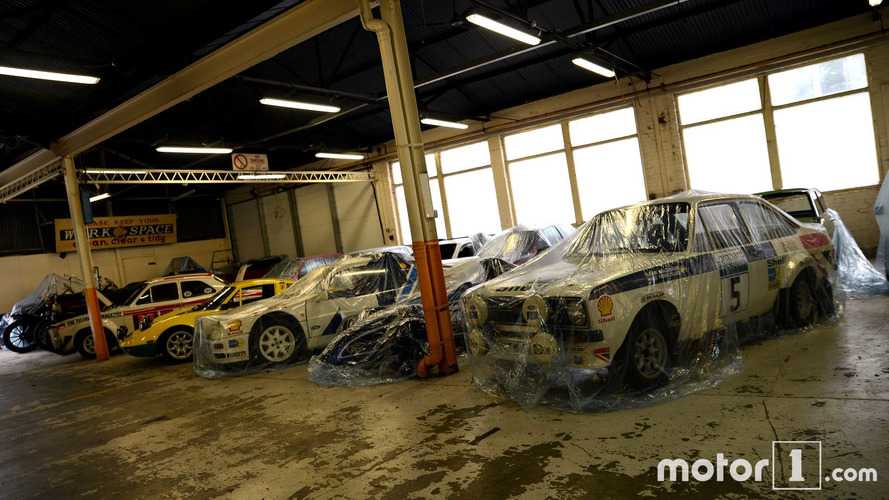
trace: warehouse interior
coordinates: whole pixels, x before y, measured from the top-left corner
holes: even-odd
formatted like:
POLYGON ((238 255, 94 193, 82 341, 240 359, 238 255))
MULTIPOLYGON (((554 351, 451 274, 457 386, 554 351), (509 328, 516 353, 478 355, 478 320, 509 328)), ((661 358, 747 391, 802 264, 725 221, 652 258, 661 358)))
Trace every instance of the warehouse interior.
POLYGON ((0 349, 0 496, 7 498, 344 498, 627 498, 635 496, 709 498, 887 498, 885 442, 889 441, 889 272, 887 268, 889 197, 889 13, 880 0, 272 0, 233 3, 0 1, 0 309, 5 344, 0 349), (671 360, 643 391, 589 398, 562 363, 580 364, 562 336, 557 351, 566 355, 532 368, 533 351, 499 361, 472 336, 482 330, 497 294, 528 298, 518 313, 525 328, 532 299, 551 305, 554 291, 582 294, 583 320, 602 317, 588 335, 606 337, 581 376, 610 381, 642 329, 629 311, 672 300, 683 321, 663 342, 671 360), (624 239, 619 260, 599 260, 609 243, 600 225, 632 225, 624 207, 686 203, 682 224, 711 228, 703 207, 719 202, 760 204, 793 229, 793 249, 773 229, 759 241, 750 222, 738 222, 744 237, 772 252, 759 258, 741 242, 744 274, 727 276, 722 267, 733 243, 688 249, 682 262, 624 239), (327 368, 370 330, 373 319, 386 320, 387 335, 413 335, 421 351, 393 375, 327 368), (385 259, 388 282, 366 295, 329 277, 362 258, 385 259), (520 233, 535 238, 530 255, 489 258, 493 243, 520 233), (704 335, 703 364, 683 365, 677 346, 684 335, 704 335), (811 267, 811 322, 799 317, 796 279, 811 267), (575 266, 595 266, 595 273, 549 274, 564 269, 585 238, 595 240, 575 266), (265 355, 281 348, 280 327, 299 333, 278 367, 265 355), (737 477, 732 459, 766 463, 763 476, 737 477), (696 258, 715 264, 716 284, 697 284, 696 258), (662 478, 663 460, 686 460, 691 474, 662 478), (814 212, 812 221, 783 201, 801 193, 814 212), (57 294, 78 296, 77 315, 64 316, 57 294), (712 305, 715 325, 689 333, 686 310, 707 324, 712 305), (160 286, 171 283, 176 297, 151 310, 160 286), (188 332, 187 354, 170 350, 176 332, 188 332), (292 323, 262 323, 299 306, 292 323), (705 473, 725 456, 725 481, 705 473), (249 339, 219 341, 213 328, 249 339), (760 308, 756 324, 737 313, 760 308), (609 342, 618 327, 628 339, 609 342), (249 287, 264 287, 254 304, 249 287), (147 344, 129 347, 155 329, 147 344))

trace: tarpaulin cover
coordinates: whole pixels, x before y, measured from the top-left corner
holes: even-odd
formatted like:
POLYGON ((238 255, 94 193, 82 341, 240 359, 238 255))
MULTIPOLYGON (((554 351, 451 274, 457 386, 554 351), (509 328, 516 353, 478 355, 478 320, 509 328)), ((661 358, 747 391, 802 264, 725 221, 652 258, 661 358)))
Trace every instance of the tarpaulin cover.
POLYGON ((81 279, 73 276, 50 273, 44 277, 35 289, 28 295, 13 306, 9 314, 13 316, 20 314, 33 314, 38 312, 40 308, 47 304, 50 298, 55 297, 59 295, 81 293, 83 290, 83 283, 81 279))
MULTIPOLYGON (((309 368, 310 378, 318 384, 357 386, 391 382, 414 376, 417 364, 428 351, 426 325, 416 281, 416 271, 412 270, 396 304, 376 310, 367 311, 340 334, 318 355, 311 359, 309 368)), ((464 292, 472 287, 509 271, 517 263, 525 262, 549 248, 561 238, 560 231, 532 230, 518 226, 497 234, 479 248, 476 257, 452 260, 447 263, 444 270, 452 326, 458 345, 462 345, 465 324, 459 302, 464 292)))
POLYGON ((466 292, 461 302, 467 322, 468 357, 474 381, 481 389, 527 406, 546 404, 576 410, 604 410, 622 408, 677 397, 715 384, 740 367, 739 338, 766 329, 803 327, 833 313, 831 240, 826 233, 811 226, 802 226, 758 198, 688 192, 658 201, 604 212, 582 226, 574 238, 560 243, 543 256, 466 292))
POLYGON ((278 296, 222 313, 200 319, 196 324, 194 355, 194 369, 197 374, 206 377, 251 373, 268 368, 285 367, 308 359, 310 351, 324 346, 340 331, 363 311, 394 303, 398 292, 406 282, 413 260, 403 252, 375 252, 344 257, 333 264, 319 267, 310 272, 278 296))
POLYGON ((832 209, 828 210, 834 222, 834 230, 833 241, 836 253, 836 259, 838 291, 847 297, 889 293, 889 283, 883 273, 874 267, 870 260, 865 256, 839 215, 832 209))
POLYGON ((889 278, 889 174, 887 174, 878 193, 874 206, 874 210, 876 218, 880 231, 880 236, 877 255, 877 261, 883 265, 884 274, 889 278))
POLYGON ((332 264, 343 256, 339 254, 326 255, 309 257, 302 257, 291 259, 286 259, 274 265, 266 274, 263 278, 283 279, 298 280, 313 270, 319 267, 332 264))

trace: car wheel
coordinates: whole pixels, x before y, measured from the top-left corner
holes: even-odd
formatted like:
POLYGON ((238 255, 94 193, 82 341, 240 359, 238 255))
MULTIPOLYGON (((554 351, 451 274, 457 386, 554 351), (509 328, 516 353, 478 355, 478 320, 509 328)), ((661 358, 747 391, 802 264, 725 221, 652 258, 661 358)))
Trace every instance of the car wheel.
POLYGON ((31 321, 19 319, 13 322, 7 326, 3 332, 2 340, 6 348, 17 353, 25 353, 33 351, 38 346, 34 334, 34 326, 31 321))
POLYGON ((306 341, 301 331, 291 323, 277 319, 262 320, 255 332, 251 336, 251 346, 252 358, 260 363, 281 364, 292 363, 305 354, 307 350, 306 341))
POLYGON ((171 362, 176 363, 186 362, 192 359, 193 352, 194 338, 193 332, 187 329, 176 329, 164 335, 161 345, 161 352, 165 359, 171 362))
POLYGON ((669 344, 663 322, 657 321, 649 317, 640 317, 635 323, 626 341, 627 353, 626 380, 629 385, 636 389, 649 389, 663 385, 668 381, 672 363, 669 344))
MULTIPOLYGON (((75 346, 78 353, 85 359, 96 359, 95 342, 91 330, 88 328, 80 331, 75 338, 75 346)), ((117 344, 110 331, 105 328, 106 344, 110 353, 116 350, 117 344)))
POLYGON ((810 280, 803 276, 799 276, 791 287, 790 296, 790 312, 793 326, 797 328, 802 328, 810 325, 815 322, 817 316, 818 306, 812 287, 810 280))

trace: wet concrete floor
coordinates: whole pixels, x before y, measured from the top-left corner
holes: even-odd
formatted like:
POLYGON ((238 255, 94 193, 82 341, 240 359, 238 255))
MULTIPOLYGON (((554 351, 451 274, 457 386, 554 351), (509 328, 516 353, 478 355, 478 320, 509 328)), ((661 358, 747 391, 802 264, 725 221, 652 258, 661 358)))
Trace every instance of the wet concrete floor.
POLYGON ((468 370, 447 378, 362 388, 325 388, 309 382, 305 367, 224 380, 206 380, 193 376, 190 365, 169 366, 160 361, 118 356, 106 363, 84 362, 77 356, 59 357, 46 352, 20 355, 0 350, 0 498, 458 498, 626 498, 636 496, 690 498, 889 498, 889 296, 849 301, 843 319, 802 334, 771 339, 744 347, 744 370, 716 387, 649 407, 595 414, 571 414, 547 408, 524 409, 481 392, 472 385, 468 370), (715 459, 717 453, 753 461, 770 457, 772 440, 822 441, 822 477, 834 468, 876 468, 877 483, 822 482, 823 491, 772 492, 770 472, 763 481, 666 483, 657 481, 656 465, 662 458, 715 459))

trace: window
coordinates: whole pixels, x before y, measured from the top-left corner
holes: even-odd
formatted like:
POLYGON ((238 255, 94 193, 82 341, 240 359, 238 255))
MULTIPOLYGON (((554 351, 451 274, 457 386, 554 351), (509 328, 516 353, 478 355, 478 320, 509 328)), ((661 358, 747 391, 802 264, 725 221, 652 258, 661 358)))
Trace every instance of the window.
POLYGON ((199 281, 186 281, 181 283, 182 297, 187 298, 196 297, 214 294, 216 289, 203 282, 199 281))
MULTIPOLYGON (((427 170, 430 176, 430 189, 434 207, 437 211, 436 227, 439 237, 459 237, 481 232, 490 233, 499 231, 501 227, 489 151, 486 141, 475 143, 442 151, 439 155, 431 154, 426 155, 427 170), (444 208, 443 198, 447 203, 447 209, 444 208)), ((406 204, 399 163, 392 163, 392 178, 403 243, 409 243, 411 239, 406 204)))
POLYGON ((179 291, 176 283, 166 283, 164 284, 155 285, 151 287, 151 302, 154 303, 178 300, 179 298, 179 291))
POLYGON ((789 236, 794 233, 793 229, 785 219, 777 214, 767 207, 759 203, 753 202, 743 202, 738 204, 741 215, 749 228, 754 241, 765 241, 789 236))
POLYGON ((517 223, 533 227, 559 223, 569 223, 575 220, 573 203, 568 173, 567 158, 564 152, 517 161, 510 162, 508 167, 517 223))
POLYGON ((724 249, 750 243, 749 239, 746 234, 732 206, 728 204, 717 204, 700 207, 698 211, 699 218, 699 222, 702 222, 709 236, 709 241, 714 249, 724 249))
POLYGON ((690 187, 698 190, 747 194, 773 189, 759 88, 756 78, 677 96, 690 187))
POLYGON ((254 302, 267 298, 275 296, 275 286, 272 284, 267 284, 265 285, 261 285, 248 287, 241 289, 241 290, 232 302, 239 301, 241 305, 245 305, 254 302))
POLYGON ((641 155, 636 130, 635 115, 632 106, 615 111, 603 113, 569 122, 569 129, 574 161, 582 218, 586 221, 602 211, 640 202, 646 200, 646 192, 641 155))

